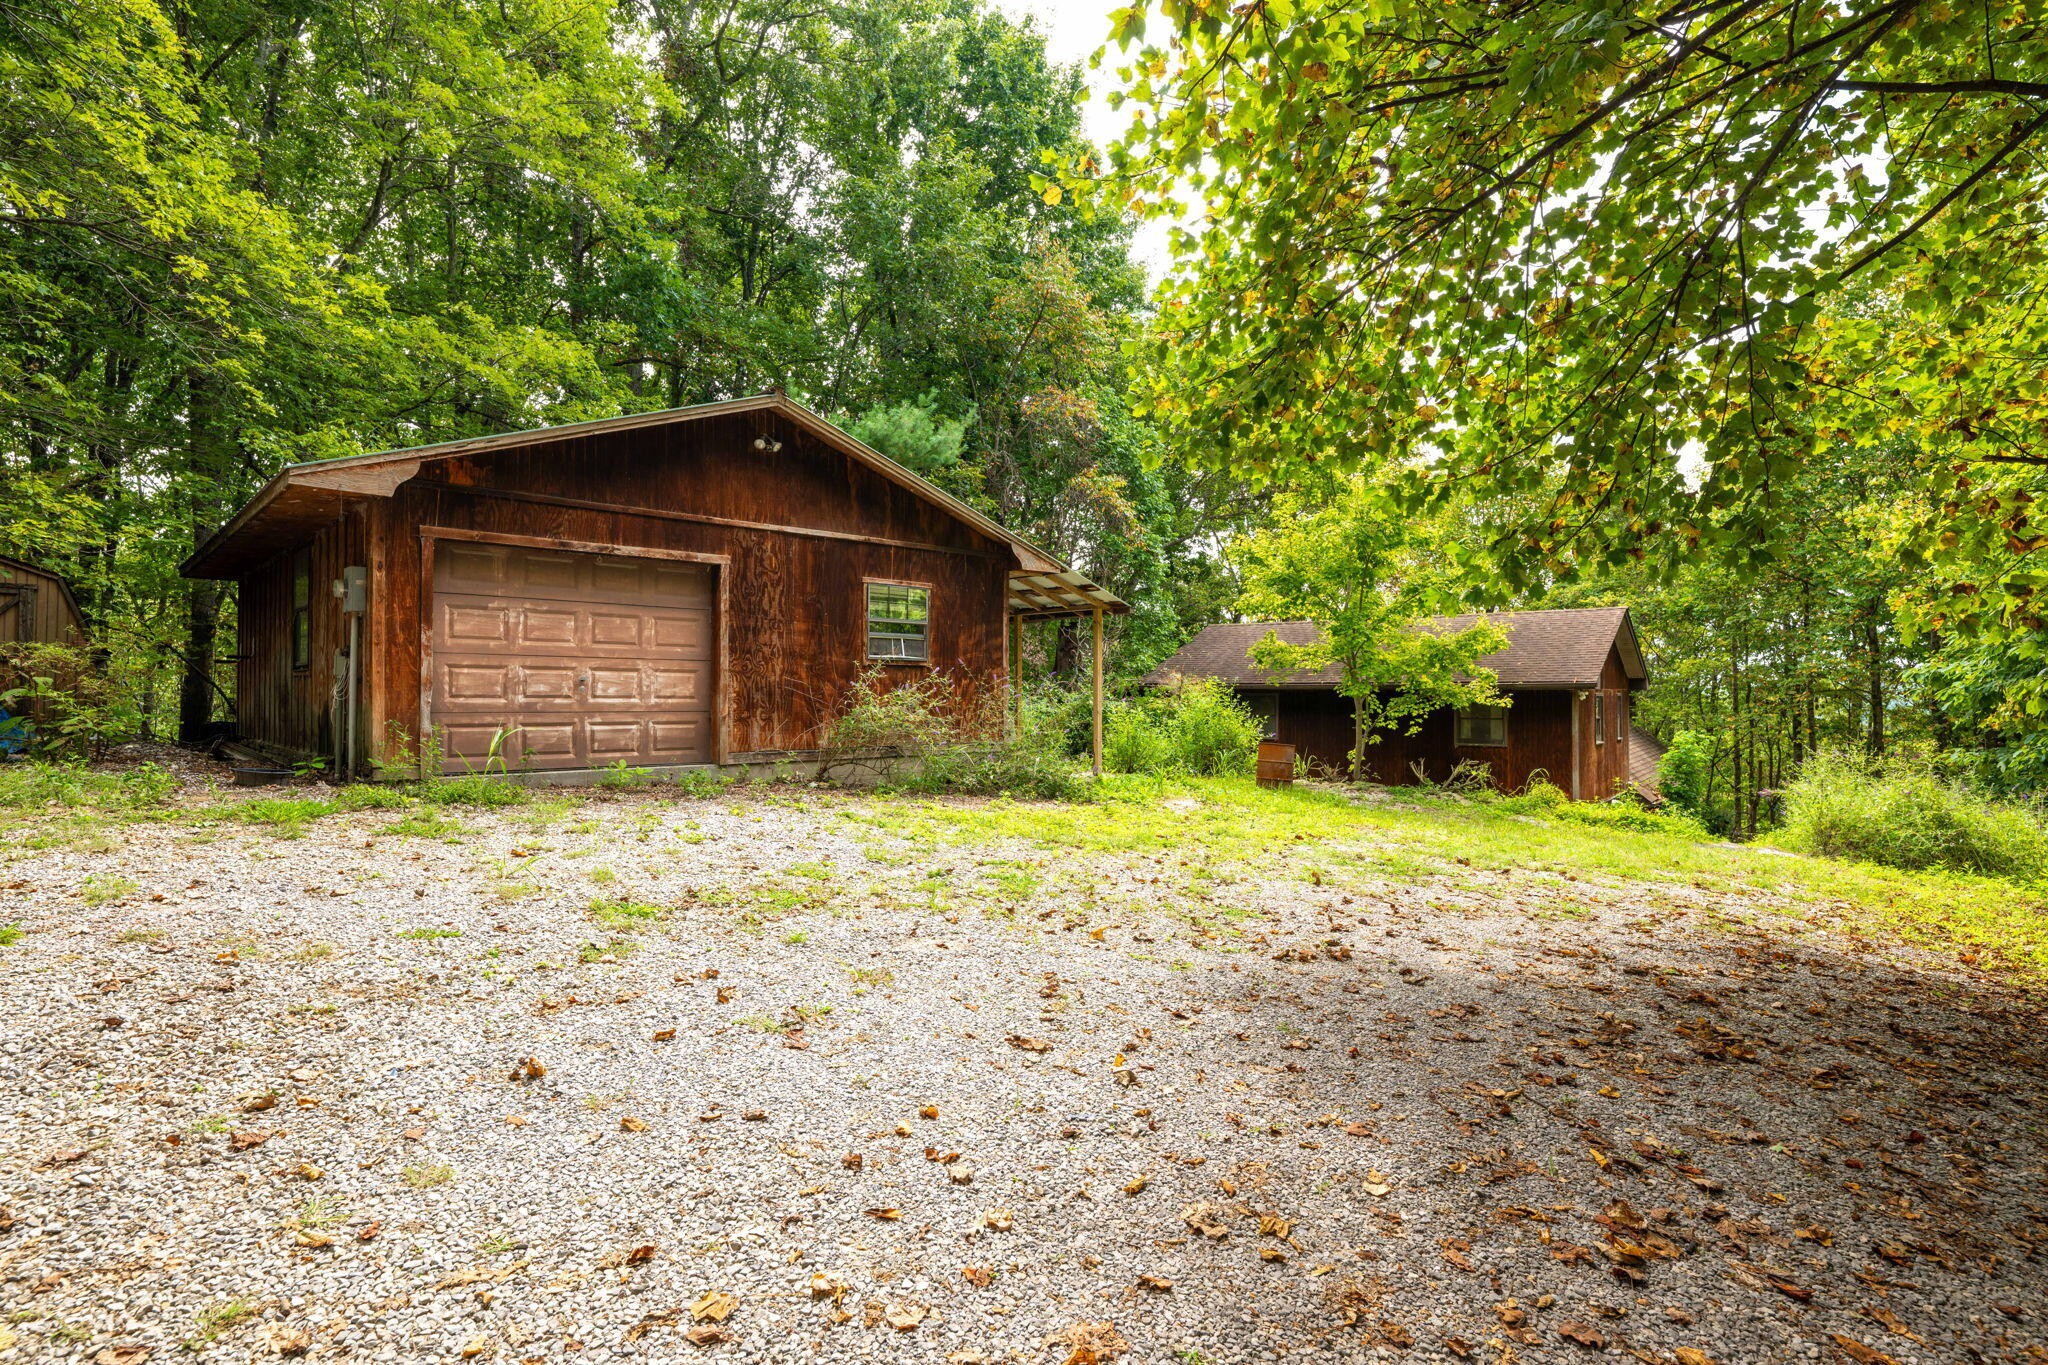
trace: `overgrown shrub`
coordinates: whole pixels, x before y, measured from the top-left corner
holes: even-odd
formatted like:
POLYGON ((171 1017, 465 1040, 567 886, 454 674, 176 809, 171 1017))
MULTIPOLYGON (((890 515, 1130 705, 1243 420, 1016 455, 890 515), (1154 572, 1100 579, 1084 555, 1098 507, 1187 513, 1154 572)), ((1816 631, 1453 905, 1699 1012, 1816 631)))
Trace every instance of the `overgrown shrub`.
POLYGON ((1707 838, 1710 832, 1694 818, 1682 812, 1651 810, 1629 795, 1604 802, 1572 801, 1564 791, 1545 781, 1534 780, 1521 793, 1505 795, 1485 789, 1471 794, 1473 799, 1497 809, 1602 828, 1618 828, 1695 840, 1707 838))
POLYGON ((13 727, 14 733, 27 732, 27 747, 34 753, 71 757, 98 757, 112 745, 140 734, 142 714, 133 689, 98 666, 84 648, 48 642, 20 642, 0 645, 0 706, 18 720, 28 713, 37 713, 32 725, 13 727))
POLYGON ((129 810, 151 808, 164 804, 178 789, 178 780, 172 773, 154 764, 119 772, 92 771, 80 764, 29 760, 0 765, 0 807, 45 807, 49 805, 129 810))
POLYGON ((1708 737, 1687 729, 1675 735, 1657 765, 1658 790, 1663 798, 1678 809, 1696 817, 1703 813, 1713 759, 1712 742, 1708 737))
POLYGON ((1105 718, 1105 767, 1117 772, 1213 776, 1250 774, 1264 724, 1242 704, 1228 685, 1217 679, 1188 680, 1118 704, 1105 718))
POLYGON ((946 675, 937 672, 891 686, 879 668, 869 670, 850 690, 840 712, 827 727, 819 775, 822 780, 844 779, 859 772, 910 791, 1010 795, 1048 799, 1084 799, 1090 792, 1067 749, 1057 708, 1030 707, 1018 732, 1009 734, 1000 694, 989 689, 967 695, 946 675))
POLYGON ((1787 841, 1807 851, 1912 870, 1934 868, 2035 881, 2048 871, 2048 833, 2035 810, 1983 796, 1940 777, 1922 761, 1900 757, 1875 765, 1851 754, 1829 753, 1810 758, 1784 793, 1787 841))

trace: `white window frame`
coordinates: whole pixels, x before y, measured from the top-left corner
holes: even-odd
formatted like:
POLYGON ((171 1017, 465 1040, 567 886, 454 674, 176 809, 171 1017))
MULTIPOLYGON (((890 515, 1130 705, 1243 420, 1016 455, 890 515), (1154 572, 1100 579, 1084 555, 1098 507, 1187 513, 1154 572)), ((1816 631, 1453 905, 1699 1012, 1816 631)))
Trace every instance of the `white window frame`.
POLYGON ((862 593, 866 657, 871 661, 890 664, 929 665, 932 606, 932 589, 928 584, 883 580, 865 580, 862 593), (923 618, 913 621, 874 614, 877 592, 886 593, 903 593, 922 600, 923 618), (903 626, 916 626, 916 630, 904 630, 903 626))
POLYGON ((1606 744, 1607 693, 1603 690, 1595 692, 1593 700, 1594 704, 1593 728, 1596 747, 1606 744))
POLYGON ((1459 708, 1456 713, 1454 739, 1457 747, 1505 748, 1509 745, 1508 726, 1508 706, 1474 705, 1459 708), (1475 738, 1475 723, 1482 720, 1498 722, 1498 738, 1475 738))

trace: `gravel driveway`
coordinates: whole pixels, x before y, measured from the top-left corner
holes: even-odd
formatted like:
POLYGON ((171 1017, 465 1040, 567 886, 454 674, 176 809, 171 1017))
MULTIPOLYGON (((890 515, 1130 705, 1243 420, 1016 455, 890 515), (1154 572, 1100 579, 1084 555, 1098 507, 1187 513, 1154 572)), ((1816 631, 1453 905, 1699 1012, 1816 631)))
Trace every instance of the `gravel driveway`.
POLYGON ((19 940, 0 954, 0 1361, 204 1359, 930 1361, 1564 1360, 1597 1355, 1687 1365, 1777 1361, 2048 1361, 2048 1081, 2042 1016, 1986 975, 1688 887, 1581 883, 1455 868, 1375 876, 1310 827, 1244 858, 1179 847, 1084 850, 1015 838, 962 844, 910 802, 803 792, 696 800, 585 796, 392 828, 391 811, 329 816, 295 839, 244 826, 122 825, 117 837, 16 848, 0 871, 19 940))

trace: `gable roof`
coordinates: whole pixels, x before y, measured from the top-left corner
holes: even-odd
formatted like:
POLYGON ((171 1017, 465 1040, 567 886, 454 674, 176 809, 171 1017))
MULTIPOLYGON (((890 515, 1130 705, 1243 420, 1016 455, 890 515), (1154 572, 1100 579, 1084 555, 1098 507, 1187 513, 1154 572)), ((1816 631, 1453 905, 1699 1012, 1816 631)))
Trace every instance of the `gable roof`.
POLYGON ((1629 782, 1636 792, 1654 804, 1662 802, 1658 774, 1658 765, 1667 747, 1636 725, 1629 726, 1629 782))
POLYGON ((12 584, 20 581, 16 574, 25 575, 32 579, 46 580, 55 585, 70 614, 74 628, 82 632, 84 628, 84 615, 68 581, 54 571, 27 561, 7 556, 0 556, 0 584, 12 584))
POLYGON ((1067 567, 1053 555, 897 463, 784 394, 771 392, 749 397, 652 412, 289 465, 273 477, 178 568, 186 578, 233 577, 259 551, 266 556, 281 547, 257 532, 268 522, 282 522, 291 531, 332 518, 346 495, 387 497, 429 461, 750 413, 774 413, 1013 551, 1016 577, 1028 583, 1028 596, 1021 597, 1014 581, 1011 596, 1016 609, 1048 614, 1098 607, 1114 612, 1128 612, 1128 605, 1067 567))
MULTIPOLYGON (((1502 688, 1598 688, 1609 649, 1619 648, 1626 675, 1635 682, 1647 679, 1629 610, 1623 607, 1495 612, 1489 618, 1508 633, 1508 647, 1479 661, 1496 674, 1502 688)), ((1239 688, 1323 689, 1336 687, 1342 677, 1335 664, 1320 670, 1298 672, 1279 679, 1252 664, 1248 650, 1270 632, 1287 644, 1312 644, 1318 637, 1318 628, 1309 621, 1227 623, 1208 626, 1146 677, 1154 686, 1173 676, 1220 678, 1239 688)), ((1479 613, 1426 618, 1416 628, 1442 633, 1464 630, 1482 619, 1479 613)))

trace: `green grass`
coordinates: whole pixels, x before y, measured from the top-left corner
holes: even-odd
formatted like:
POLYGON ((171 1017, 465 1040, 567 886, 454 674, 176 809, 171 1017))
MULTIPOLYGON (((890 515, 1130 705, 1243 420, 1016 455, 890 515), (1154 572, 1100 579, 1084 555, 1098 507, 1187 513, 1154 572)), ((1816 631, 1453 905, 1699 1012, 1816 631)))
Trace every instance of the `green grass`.
POLYGON ((503 778, 479 773, 437 779, 419 784, 413 789, 419 798, 432 805, 482 808, 496 808, 520 805, 530 799, 528 790, 503 778))
POLYGON ((110 874, 96 874, 86 878, 80 886, 79 896, 87 905, 96 907, 116 902, 140 889, 139 884, 128 877, 110 874))
POLYGON ((1093 804, 962 802, 884 798, 846 817, 928 847, 971 845, 993 851, 1002 840, 1050 851, 1172 856, 1198 863, 1205 877, 1226 869, 1258 879, 1290 849, 1317 847, 1317 863, 1340 869, 1337 878, 1416 882, 1470 878, 1479 873, 1554 873, 1560 882, 1542 889, 1551 915, 1583 914, 1586 887, 1655 884, 1783 899, 1786 913, 1842 918, 1847 927, 1925 946, 1970 950, 2030 981, 2048 986, 2048 896, 2031 884, 1960 873, 1904 870, 1718 844, 1684 820, 1624 807, 1397 789, 1361 801, 1324 787, 1259 788, 1247 778, 1169 779, 1112 776, 1093 804))
POLYGON ((396 936, 402 939, 425 941, 456 938, 462 937, 462 932, 458 929, 424 926, 399 931, 396 936))
POLYGON ((24 933, 19 921, 0 924, 0 947, 11 946, 17 944, 23 939, 24 933))
POLYGON ((615 938, 605 944, 585 943, 578 949, 578 960, 586 965, 607 962, 615 963, 624 961, 638 946, 633 940, 615 938))
POLYGON ((386 836, 438 839, 453 839, 467 832, 463 825, 440 810, 427 807, 411 809, 406 815, 383 826, 377 833, 386 836))
POLYGON ((444 1163, 407 1166, 401 1171, 401 1180, 411 1189, 422 1190, 450 1183, 455 1179, 456 1173, 453 1167, 444 1163))
POLYGON ((666 907, 622 898, 597 898, 588 903, 587 914, 592 920, 606 928, 618 931, 649 927, 667 918, 671 912, 666 907))

